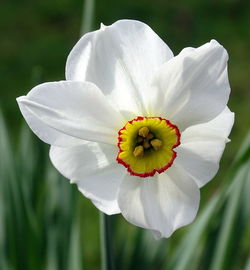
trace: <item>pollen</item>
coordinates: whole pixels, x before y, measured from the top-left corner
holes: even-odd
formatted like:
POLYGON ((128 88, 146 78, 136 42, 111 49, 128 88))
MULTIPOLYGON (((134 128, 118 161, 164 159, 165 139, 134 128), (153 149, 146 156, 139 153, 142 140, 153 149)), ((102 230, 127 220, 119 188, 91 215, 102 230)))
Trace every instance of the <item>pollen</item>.
POLYGON ((138 132, 138 136, 139 135, 143 137, 146 138, 149 133, 149 128, 147 127, 141 127, 138 132))
POLYGON ((133 152, 133 155, 136 157, 142 157, 144 153, 144 147, 140 145, 139 145, 137 146, 136 146, 133 152))
POLYGON ((119 151, 117 157, 117 162, 125 166, 130 174, 144 178, 155 175, 155 173, 161 173, 169 168, 173 163, 177 153, 173 150, 180 144, 180 133, 178 127, 172 124, 169 120, 159 117, 137 117, 137 118, 127 122, 125 126, 118 131, 118 143, 119 151))
POLYGON ((158 139, 155 139, 151 141, 151 144, 155 151, 158 151, 162 146, 162 141, 158 139))

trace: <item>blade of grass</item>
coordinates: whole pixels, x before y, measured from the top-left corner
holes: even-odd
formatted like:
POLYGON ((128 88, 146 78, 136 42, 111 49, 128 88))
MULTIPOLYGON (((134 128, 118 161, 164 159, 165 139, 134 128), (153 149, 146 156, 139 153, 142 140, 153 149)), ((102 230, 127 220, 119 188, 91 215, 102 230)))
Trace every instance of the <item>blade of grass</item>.
POLYGON ((245 267, 244 270, 250 270, 250 255, 248 259, 245 267))
POLYGON ((112 221, 111 219, 112 217, 100 212, 100 226, 101 246, 101 250, 102 266, 102 270, 114 270, 115 268, 113 258, 113 248, 112 243, 113 245, 112 238, 112 221))
POLYGON ((95 0, 85 0, 84 2, 83 9, 82 15, 83 13, 80 35, 81 36, 90 31, 91 31, 93 25, 94 13, 95 4, 95 0))
POLYGON ((71 227, 70 239, 69 248, 69 254, 68 265, 67 269, 70 270, 72 269, 77 270, 83 270, 82 264, 81 261, 81 254, 80 235, 80 229, 79 225, 78 217, 75 217, 74 221, 71 227))
POLYGON ((237 221, 236 219, 238 211, 242 211, 239 208, 240 204, 243 185, 249 168, 249 163, 246 163, 242 168, 237 175, 235 181, 238 183, 235 186, 234 191, 229 195, 231 195, 228 200, 226 211, 221 225, 221 230, 217 242, 216 248, 214 254, 215 254, 212 260, 211 266, 211 270, 223 269, 225 268, 224 264, 227 257, 228 248, 230 244, 230 238, 233 233, 233 229, 234 225, 237 221))

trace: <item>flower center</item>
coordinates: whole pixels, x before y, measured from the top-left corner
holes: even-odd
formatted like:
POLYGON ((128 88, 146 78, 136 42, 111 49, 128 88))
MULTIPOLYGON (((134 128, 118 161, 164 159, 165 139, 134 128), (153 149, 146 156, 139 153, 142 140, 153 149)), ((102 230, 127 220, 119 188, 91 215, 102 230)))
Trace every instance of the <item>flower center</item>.
POLYGON ((180 144, 180 133, 177 127, 167 120, 160 117, 138 117, 138 118, 128 121, 124 127, 118 131, 118 142, 119 152, 117 158, 117 162, 125 166, 130 174, 142 177, 154 176, 156 172, 161 173, 171 166, 176 156, 176 152, 172 150, 180 144))

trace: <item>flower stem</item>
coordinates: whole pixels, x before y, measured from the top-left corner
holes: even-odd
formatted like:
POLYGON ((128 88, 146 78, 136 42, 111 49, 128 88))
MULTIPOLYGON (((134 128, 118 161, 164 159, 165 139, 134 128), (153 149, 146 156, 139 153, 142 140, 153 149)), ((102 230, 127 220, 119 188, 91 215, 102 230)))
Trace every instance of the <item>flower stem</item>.
POLYGON ((100 212, 100 226, 101 254, 102 266, 102 270, 115 270, 115 268, 113 259, 113 255, 112 236, 112 217, 100 212))

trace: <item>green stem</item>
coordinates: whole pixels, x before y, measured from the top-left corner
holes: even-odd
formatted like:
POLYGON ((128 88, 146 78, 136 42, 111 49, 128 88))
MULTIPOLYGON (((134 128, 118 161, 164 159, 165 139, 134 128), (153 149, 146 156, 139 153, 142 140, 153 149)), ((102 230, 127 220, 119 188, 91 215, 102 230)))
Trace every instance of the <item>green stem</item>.
POLYGON ((101 252, 102 266, 102 270, 115 270, 113 258, 113 254, 112 237, 112 217, 100 212, 100 228, 101 248, 101 252))
POLYGON ((84 1, 83 10, 82 24, 81 27, 80 36, 81 36, 88 32, 92 30, 92 28, 93 20, 94 16, 95 0, 86 0, 84 1))

